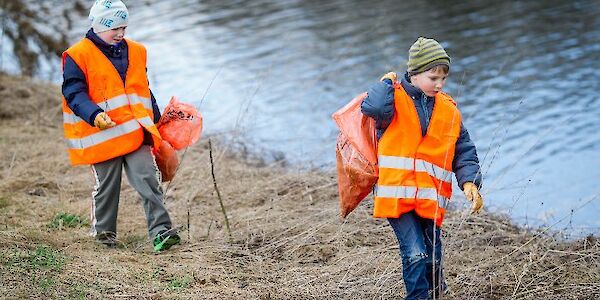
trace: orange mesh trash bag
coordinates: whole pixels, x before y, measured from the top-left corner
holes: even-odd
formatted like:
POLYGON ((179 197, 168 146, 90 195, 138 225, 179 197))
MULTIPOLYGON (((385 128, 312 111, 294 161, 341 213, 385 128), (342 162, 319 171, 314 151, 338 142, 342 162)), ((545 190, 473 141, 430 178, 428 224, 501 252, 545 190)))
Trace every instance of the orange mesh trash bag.
POLYGON ((165 109, 157 125, 159 131, 162 138, 170 143, 170 144, 176 151, 192 145, 198 141, 200 137, 202 129, 202 117, 200 113, 193 105, 181 102, 176 97, 172 97, 169 103, 165 109))
POLYGON ((363 93, 356 97, 344 107, 333 114, 333 118, 340 129, 340 133, 337 140, 336 150, 338 181, 338 185, 340 200, 340 212, 343 219, 355 209, 364 198, 370 193, 378 178, 377 151, 377 143, 375 123, 373 119, 362 114, 360 107, 362 102, 366 97, 368 93, 363 93))
POLYGON ((158 150, 154 150, 153 153, 154 154, 156 163, 161 173, 163 182, 170 181, 174 178, 179 163, 177 155, 174 149, 166 140, 162 140, 158 150))

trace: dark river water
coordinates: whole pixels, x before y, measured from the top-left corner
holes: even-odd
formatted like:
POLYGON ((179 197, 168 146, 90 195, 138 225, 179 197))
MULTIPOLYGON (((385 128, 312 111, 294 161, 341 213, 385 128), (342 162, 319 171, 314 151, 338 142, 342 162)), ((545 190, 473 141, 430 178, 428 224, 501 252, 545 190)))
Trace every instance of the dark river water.
MULTIPOLYGON (((446 91, 454 97, 463 114, 464 122, 477 146, 484 173, 484 195, 488 208, 509 214, 522 225, 544 225, 574 233, 600 233, 600 32, 600 1, 292 1, 212 1, 127 1, 131 17, 127 36, 144 43, 149 51, 149 72, 151 88, 164 108, 171 94, 198 106, 203 113, 205 132, 242 142, 251 150, 270 159, 285 157, 292 165, 332 168, 335 162, 334 144, 337 133, 331 114, 390 70, 405 72, 408 49, 418 36, 434 37, 441 42, 453 60, 446 91)), ((81 17, 70 37, 74 43, 88 28, 86 17, 81 17)), ((457 203, 465 203, 457 188, 455 195, 457 203)))

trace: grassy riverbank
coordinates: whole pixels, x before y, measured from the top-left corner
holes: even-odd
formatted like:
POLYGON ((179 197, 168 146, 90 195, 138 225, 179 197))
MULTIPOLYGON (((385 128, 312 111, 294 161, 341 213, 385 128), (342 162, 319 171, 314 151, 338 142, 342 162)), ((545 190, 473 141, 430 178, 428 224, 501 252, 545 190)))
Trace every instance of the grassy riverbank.
MULTIPOLYGON (((184 164, 168 190, 167 205, 175 222, 182 226, 183 244, 166 253, 154 254, 147 236, 143 211, 134 190, 124 183, 119 214, 119 237, 125 247, 118 249, 108 249, 96 244, 88 234, 90 197, 93 181, 89 167, 69 167, 62 134, 59 87, 25 78, 0 75, 0 294, 0 298, 31 299, 51 298, 80 299, 397 299, 404 294, 397 244, 387 223, 370 217, 370 201, 366 201, 344 221, 339 219, 336 181, 334 172, 302 171, 266 164, 259 159, 238 155, 226 145, 216 142, 213 151, 216 179, 231 224, 232 238, 228 237, 218 199, 214 189, 206 137, 187 151, 184 164)), ((451 211, 444 228, 446 278, 452 291, 443 299, 597 299, 600 295, 600 241, 592 237, 566 243, 544 231, 529 232, 512 225, 506 218, 485 213, 475 217, 468 217, 461 211, 451 211)))

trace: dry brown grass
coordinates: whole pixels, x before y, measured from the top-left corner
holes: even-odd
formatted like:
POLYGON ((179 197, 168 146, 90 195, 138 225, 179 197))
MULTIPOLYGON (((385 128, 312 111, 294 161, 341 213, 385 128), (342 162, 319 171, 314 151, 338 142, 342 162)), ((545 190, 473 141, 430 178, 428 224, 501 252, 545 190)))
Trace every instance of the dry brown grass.
MULTIPOLYGON (((119 237, 125 245, 120 249, 106 249, 94 243, 85 226, 54 229, 47 226, 56 214, 66 212, 87 218, 93 181, 87 167, 71 168, 68 163, 60 125, 59 88, 21 78, 0 75, 0 283, 0 297, 28 299, 36 298, 137 299, 399 299, 404 293, 397 244, 387 223, 370 217, 369 201, 365 201, 345 222, 339 219, 334 172, 300 171, 279 166, 250 163, 222 144, 214 148, 216 176, 232 227, 233 243, 229 241, 212 181, 206 138, 187 152, 183 166, 168 191, 167 205, 175 222, 183 225, 183 244, 161 254, 154 254, 147 237, 144 214, 134 191, 124 183, 119 218, 119 237), (190 216, 190 229, 186 231, 188 211, 190 216)), ((451 211, 444 232, 446 277, 451 289, 444 299, 597 299, 600 295, 600 242, 593 237, 566 243, 547 233, 526 232, 512 225, 506 218, 487 214, 466 218, 461 211, 451 211)))

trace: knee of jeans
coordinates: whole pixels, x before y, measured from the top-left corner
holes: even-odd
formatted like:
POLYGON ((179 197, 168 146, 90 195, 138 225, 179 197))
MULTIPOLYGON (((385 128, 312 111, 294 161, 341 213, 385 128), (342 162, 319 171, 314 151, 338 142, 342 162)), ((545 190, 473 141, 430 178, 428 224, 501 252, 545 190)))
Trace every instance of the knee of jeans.
POLYGON ((428 258, 427 254, 423 252, 418 252, 416 253, 411 253, 407 255, 402 257, 404 263, 408 265, 420 263, 426 263, 428 258))

